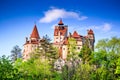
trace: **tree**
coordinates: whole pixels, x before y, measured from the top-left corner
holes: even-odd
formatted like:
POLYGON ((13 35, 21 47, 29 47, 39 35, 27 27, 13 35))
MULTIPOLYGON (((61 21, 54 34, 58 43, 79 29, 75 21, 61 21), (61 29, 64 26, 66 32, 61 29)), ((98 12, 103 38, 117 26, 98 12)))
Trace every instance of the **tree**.
POLYGON ((11 53, 11 58, 14 63, 17 59, 17 58, 21 58, 22 57, 21 54, 21 50, 17 44, 16 47, 15 45, 11 51, 12 55, 11 53))
POLYGON ((79 57, 82 58, 83 63, 89 62, 89 61, 91 58, 91 54, 92 52, 89 46, 89 42, 87 38, 79 54, 79 57))
POLYGON ((8 56, 7 58, 4 54, 1 58, 0 56, 0 79, 3 80, 18 80, 20 78, 18 77, 19 73, 18 70, 13 67, 11 60, 10 61, 8 56))
POLYGON ((15 62, 14 67, 15 65, 15 69, 16 67, 21 74, 21 79, 26 80, 39 80, 50 79, 51 73, 50 68, 51 70, 51 66, 49 65, 49 61, 48 60, 34 59, 30 58, 32 59, 27 60, 29 61, 23 62, 19 59, 15 62))
POLYGON ((99 40, 96 46, 96 47, 98 50, 102 50, 103 52, 103 50, 107 52, 107 53, 111 52, 116 54, 120 53, 120 48, 119 50, 120 46, 120 38, 114 37, 110 38, 112 39, 105 39, 99 40))
POLYGON ((120 79, 120 58, 118 58, 117 63, 116 61, 117 65, 115 73, 117 76, 118 80, 120 79))
POLYGON ((94 80, 90 78, 93 77, 91 75, 93 71, 94 73, 93 67, 91 65, 87 64, 79 64, 78 67, 77 66, 74 74, 72 78, 72 80, 94 80))
POLYGON ((68 54, 67 58, 68 60, 72 59, 76 59, 74 58, 78 57, 78 55, 76 51, 76 40, 73 38, 69 38, 68 41, 68 54))
POLYGON ((19 59, 18 58, 18 62, 14 65, 17 65, 18 70, 23 74, 22 77, 23 75, 23 79, 29 79, 44 80, 44 79, 49 80, 53 78, 54 77, 55 79, 56 75, 57 74, 52 73, 54 72, 53 68, 53 64, 55 60, 56 58, 57 60, 57 52, 54 48, 50 42, 48 38, 48 36, 45 36, 41 41, 40 46, 31 53, 30 52, 30 57, 31 57, 28 61, 24 62, 23 61, 21 65, 20 63, 21 63, 19 59))
POLYGON ((119 67, 116 62, 118 60, 119 63, 120 54, 119 51, 120 53, 119 47, 120 49, 120 39, 115 37, 110 38, 112 39, 105 39, 99 40, 97 45, 96 46, 98 52, 94 52, 92 55, 92 60, 94 65, 94 62, 97 67, 96 70, 96 75, 100 76, 99 77, 99 79, 97 80, 102 79, 108 80, 110 79, 115 80, 117 78, 116 75, 117 73, 117 76, 119 71, 118 67, 119 67))

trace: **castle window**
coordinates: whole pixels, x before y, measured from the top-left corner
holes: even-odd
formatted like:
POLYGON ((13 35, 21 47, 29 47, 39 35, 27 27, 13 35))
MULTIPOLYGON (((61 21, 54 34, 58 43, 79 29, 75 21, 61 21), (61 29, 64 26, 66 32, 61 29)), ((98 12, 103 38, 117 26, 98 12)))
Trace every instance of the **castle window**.
POLYGON ((60 35, 62 35, 62 32, 60 32, 60 35))
POLYGON ((80 49, 80 47, 77 48, 80 49))
POLYGON ((62 27, 62 31, 64 28, 65 27, 62 27))

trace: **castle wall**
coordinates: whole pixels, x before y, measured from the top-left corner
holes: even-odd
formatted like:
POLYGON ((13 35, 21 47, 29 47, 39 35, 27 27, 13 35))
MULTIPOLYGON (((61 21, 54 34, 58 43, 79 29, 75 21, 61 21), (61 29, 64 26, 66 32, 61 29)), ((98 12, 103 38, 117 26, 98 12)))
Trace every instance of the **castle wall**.
POLYGON ((67 45, 63 45, 62 48, 62 58, 65 59, 67 58, 68 49, 67 45))

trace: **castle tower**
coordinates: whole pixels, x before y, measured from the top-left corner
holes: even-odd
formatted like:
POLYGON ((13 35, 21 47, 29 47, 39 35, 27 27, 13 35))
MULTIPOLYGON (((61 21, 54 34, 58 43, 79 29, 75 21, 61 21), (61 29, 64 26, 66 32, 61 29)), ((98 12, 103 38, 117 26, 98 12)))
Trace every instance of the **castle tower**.
POLYGON ((40 37, 38 32, 37 27, 35 24, 31 35, 30 36, 29 41, 27 37, 26 40, 26 41, 24 45, 23 56, 23 60, 25 61, 30 58, 30 53, 38 47, 40 42, 40 37))
POLYGON ((65 25, 64 24, 62 21, 62 19, 61 19, 58 24, 59 25, 55 26, 54 33, 54 43, 56 43, 57 44, 62 42, 65 38, 66 36, 67 38, 68 27, 65 25))
POLYGON ((87 35, 88 39, 89 37, 90 43, 90 47, 93 51, 94 50, 94 46, 95 40, 94 33, 92 29, 90 29, 86 32, 88 32, 87 35))
POLYGON ((64 24, 62 21, 62 19, 61 19, 58 24, 59 25, 55 26, 54 33, 54 43, 58 45, 58 44, 62 43, 65 38, 67 37, 68 27, 65 25, 64 24))
POLYGON ((62 59, 64 57, 63 52, 62 53, 63 49, 63 44, 65 40, 66 37, 67 39, 68 27, 67 25, 63 25, 65 24, 61 21, 63 20, 61 18, 57 26, 55 26, 54 33, 54 43, 53 41, 54 46, 58 48, 59 50, 59 55, 62 59))

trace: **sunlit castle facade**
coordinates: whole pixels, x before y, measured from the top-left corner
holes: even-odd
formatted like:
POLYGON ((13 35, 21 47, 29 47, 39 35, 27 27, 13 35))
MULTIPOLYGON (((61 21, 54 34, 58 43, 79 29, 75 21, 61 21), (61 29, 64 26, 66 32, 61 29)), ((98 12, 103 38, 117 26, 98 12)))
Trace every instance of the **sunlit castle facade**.
POLYGON ((58 25, 55 26, 54 31, 54 40, 53 45, 59 49, 59 55, 61 58, 65 60, 67 58, 68 50, 68 45, 67 47, 68 43, 68 39, 70 38, 74 38, 76 41, 76 52, 80 52, 80 51, 84 44, 86 39, 87 39, 89 43, 89 48, 90 46, 91 50, 94 50, 94 44, 95 40, 94 33, 92 29, 90 29, 87 31, 87 35, 85 36, 80 35, 76 32, 78 31, 74 31, 72 35, 70 32, 68 36, 68 27, 69 26, 65 25, 64 24, 61 19, 58 24, 58 25))
POLYGON ((23 54, 23 60, 25 61, 30 58, 30 53, 36 49, 36 47, 37 49, 40 44, 40 37, 38 32, 37 27, 35 24, 32 32, 32 33, 29 38, 29 40, 26 36, 26 41, 24 45, 23 54))
MULTIPOLYGON (((55 26, 54 31, 54 35, 53 33, 54 37, 53 44, 54 47, 58 48, 59 52, 59 57, 65 60, 67 58, 68 50, 68 45, 67 47, 68 43, 68 39, 70 38, 74 38, 76 41, 76 51, 79 52, 80 52, 80 51, 84 44, 86 39, 89 40, 89 48, 90 46, 91 50, 94 50, 94 44, 95 40, 94 33, 92 29, 90 29, 87 31, 87 35, 85 36, 80 35, 76 32, 78 31, 74 31, 72 35, 70 32, 68 36, 68 27, 67 25, 63 25, 65 24, 61 21, 63 20, 61 19, 58 24, 58 25, 55 26)), ((40 38, 37 28, 36 24, 33 29, 32 34, 31 33, 29 40, 27 37, 26 39, 26 43, 25 41, 23 52, 23 60, 25 61, 30 58, 30 53, 40 46, 41 39, 40 38)))

